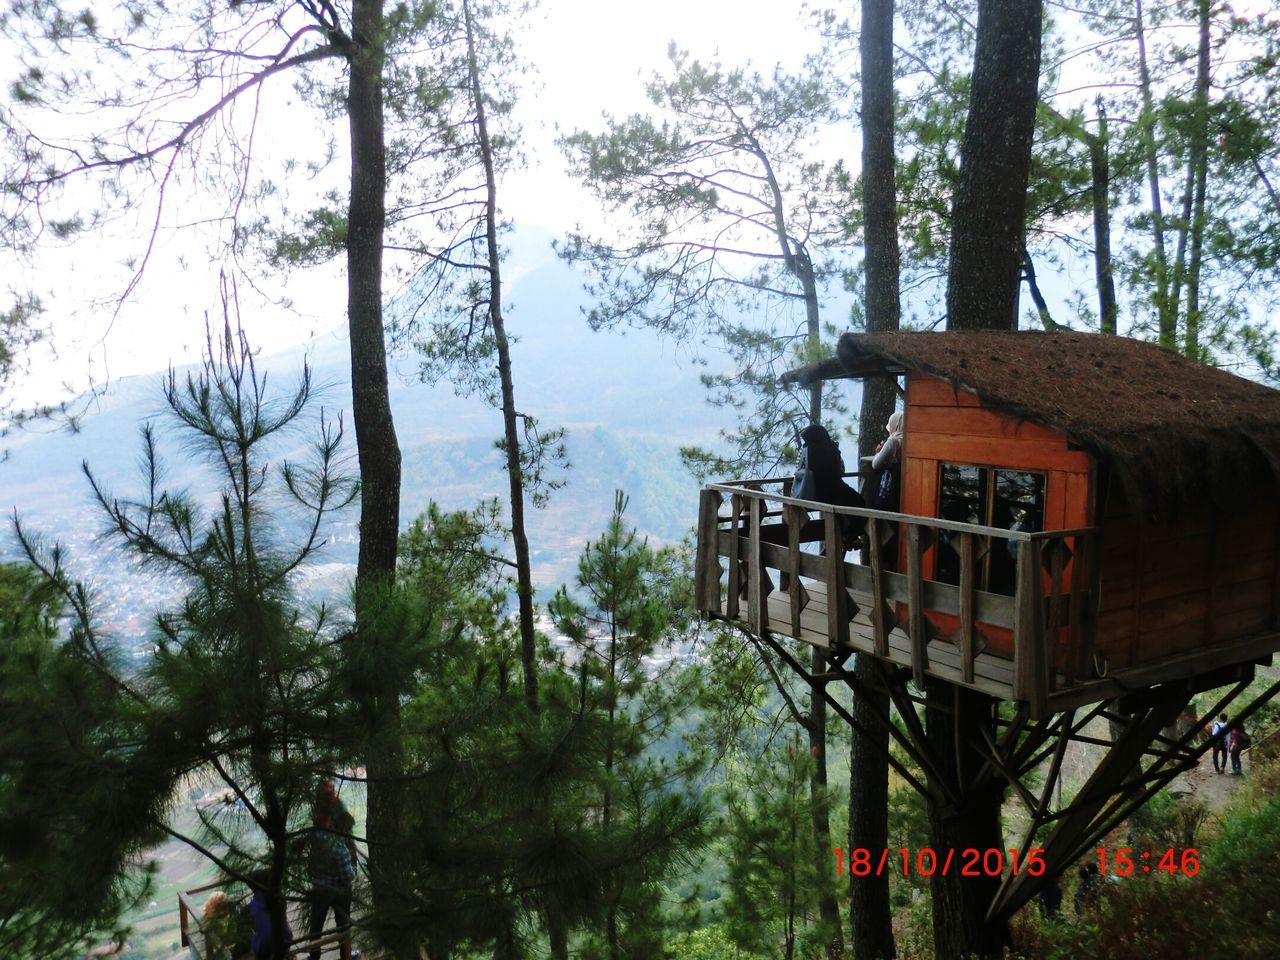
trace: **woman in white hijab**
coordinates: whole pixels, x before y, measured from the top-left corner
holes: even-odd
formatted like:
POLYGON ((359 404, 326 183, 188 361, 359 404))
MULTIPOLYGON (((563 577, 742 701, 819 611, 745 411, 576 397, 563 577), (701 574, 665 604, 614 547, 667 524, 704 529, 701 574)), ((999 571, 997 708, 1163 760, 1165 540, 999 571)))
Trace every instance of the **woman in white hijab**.
POLYGON ((903 413, 895 410, 889 417, 886 425, 887 437, 878 447, 872 461, 872 469, 881 470, 889 466, 900 462, 903 436, 903 413))

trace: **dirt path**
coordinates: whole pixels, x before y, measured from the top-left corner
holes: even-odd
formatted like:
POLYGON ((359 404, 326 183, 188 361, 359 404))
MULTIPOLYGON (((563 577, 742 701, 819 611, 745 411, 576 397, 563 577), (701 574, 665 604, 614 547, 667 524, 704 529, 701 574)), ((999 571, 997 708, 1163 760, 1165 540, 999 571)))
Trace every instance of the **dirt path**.
POLYGON ((1246 751, 1243 755, 1244 776, 1236 776, 1229 773, 1215 773, 1211 754, 1206 754, 1198 766, 1176 778, 1169 788, 1176 792, 1183 792, 1204 805, 1215 814, 1221 813, 1233 799, 1249 786, 1251 779, 1249 775, 1251 764, 1250 756, 1246 751))

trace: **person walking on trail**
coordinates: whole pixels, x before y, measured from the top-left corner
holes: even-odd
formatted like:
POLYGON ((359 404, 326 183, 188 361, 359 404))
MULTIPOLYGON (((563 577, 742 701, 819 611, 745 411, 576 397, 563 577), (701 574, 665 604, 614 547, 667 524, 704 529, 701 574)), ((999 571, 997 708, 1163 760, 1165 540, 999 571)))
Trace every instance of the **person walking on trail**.
POLYGON ((1251 739, 1245 731, 1242 721, 1236 720, 1231 723, 1229 727, 1227 748, 1230 754, 1233 775, 1242 775, 1241 752, 1251 746, 1251 739))
POLYGON ((1213 761, 1216 773, 1225 773, 1227 769, 1228 748, 1227 743, 1227 716, 1221 713, 1211 726, 1210 731, 1210 737, 1213 747, 1213 761))
MULTIPOLYGON (((274 948, 274 927, 266 897, 270 875, 268 870, 261 868, 250 873, 248 877, 248 884, 252 893, 248 906, 251 928, 250 952, 255 960, 267 960, 272 956, 274 948)), ((293 940, 293 935, 286 918, 284 922, 282 941, 287 944, 293 940)))
MULTIPOLYGON (((308 936, 313 941, 318 938, 331 910, 337 927, 344 928, 351 926, 350 912, 356 865, 354 842, 350 835, 354 821, 334 792, 331 783, 324 781, 318 791, 312 818, 313 824, 309 841, 308 866, 310 917, 308 936)), ((319 960, 321 951, 313 947, 308 960, 319 960)))

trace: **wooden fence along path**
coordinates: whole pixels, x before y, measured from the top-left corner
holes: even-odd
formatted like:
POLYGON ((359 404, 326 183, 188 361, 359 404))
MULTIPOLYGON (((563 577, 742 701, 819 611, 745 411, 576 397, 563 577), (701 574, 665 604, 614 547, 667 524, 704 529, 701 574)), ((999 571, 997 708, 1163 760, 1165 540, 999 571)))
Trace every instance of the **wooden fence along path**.
MULTIPOLYGON (((193 960, 240 960, 239 957, 210 956, 202 920, 205 896, 226 889, 226 881, 220 881, 178 893, 180 942, 193 960)), ((319 950, 323 960, 352 960, 354 950, 348 932, 328 927, 314 940, 304 936, 309 924, 309 903, 297 903, 290 911, 289 922, 296 938, 291 949, 291 957, 305 958, 312 950, 319 950)))
POLYGON ((1090 621, 1096 596, 1095 529, 1028 532, 799 500, 788 496, 792 480, 785 478, 709 484, 701 491, 695 602, 702 613, 741 625, 754 635, 783 635, 834 651, 862 651, 910 669, 918 685, 928 675, 966 686, 1002 699, 1026 701, 1033 717, 1104 697, 1103 689, 1090 689, 1094 674, 1090 621), (994 550, 1009 550, 1015 557, 1015 588, 1011 596, 980 589, 983 571, 994 550), (865 520, 863 562, 848 562, 841 532, 842 517, 865 520), (943 550, 955 551, 956 583, 941 582, 933 577, 943 550))

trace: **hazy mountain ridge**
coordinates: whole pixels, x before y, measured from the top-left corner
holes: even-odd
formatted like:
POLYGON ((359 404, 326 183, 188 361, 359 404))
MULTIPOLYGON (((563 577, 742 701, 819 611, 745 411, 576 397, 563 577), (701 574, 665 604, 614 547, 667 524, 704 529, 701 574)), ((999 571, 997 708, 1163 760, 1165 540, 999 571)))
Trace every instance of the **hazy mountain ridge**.
MULTIPOLYGON (((530 511, 529 524, 538 584, 546 588, 571 578, 580 548, 604 527, 618 488, 630 494, 629 520, 645 534, 664 542, 679 540, 692 528, 697 508, 697 484, 679 463, 678 447, 693 442, 710 445, 730 414, 707 405, 695 363, 673 361, 673 349, 646 332, 592 333, 581 314, 581 280, 545 248, 541 254, 526 238, 519 278, 510 288, 511 328, 519 338, 512 351, 519 410, 535 415, 544 427, 565 426, 570 467, 546 509, 530 511)), ((80 466, 84 460, 112 495, 137 499, 145 493, 138 467, 141 423, 155 422, 168 485, 198 490, 210 488, 208 467, 187 457, 164 410, 162 374, 119 379, 93 403, 78 432, 20 432, 7 439, 8 460, 0 465, 0 507, 19 511, 26 525, 64 543, 72 571, 98 584, 112 624, 135 636, 143 630, 136 608, 143 593, 156 600, 172 591, 156 583, 153 590, 94 541, 103 524, 80 466)), ((402 519, 407 524, 434 500, 447 509, 466 508, 485 498, 504 498, 507 482, 496 440, 502 433, 501 415, 476 397, 458 398, 450 385, 413 382, 417 358, 404 353, 393 358, 391 396, 403 458, 402 519)), ((331 421, 341 413, 347 431, 344 446, 355 472, 346 332, 324 333, 303 345, 256 361, 276 397, 292 389, 306 361, 318 396, 304 423, 277 446, 277 459, 301 459, 318 425, 320 408, 331 421)), ((317 558, 331 573, 355 562, 358 511, 353 507, 326 528, 327 545, 317 558)), ((11 557, 15 549, 10 535, 1 549, 11 557)), ((177 369, 181 381, 193 368, 177 369)))

